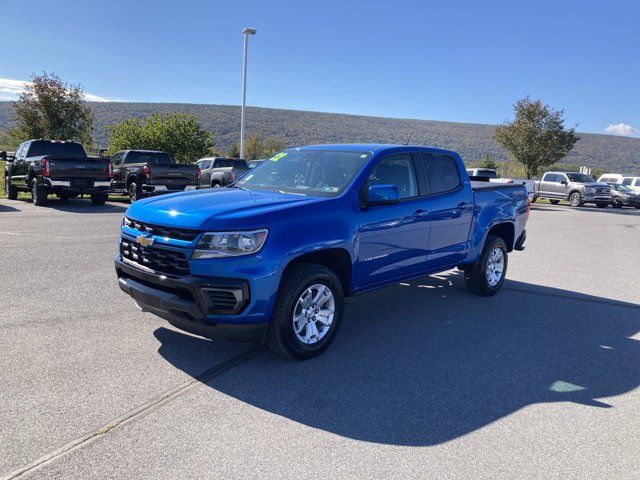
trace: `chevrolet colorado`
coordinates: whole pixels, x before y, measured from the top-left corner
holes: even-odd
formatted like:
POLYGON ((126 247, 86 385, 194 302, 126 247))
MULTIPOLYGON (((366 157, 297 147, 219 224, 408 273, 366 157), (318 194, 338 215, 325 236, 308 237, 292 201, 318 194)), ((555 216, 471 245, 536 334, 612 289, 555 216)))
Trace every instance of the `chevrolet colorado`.
POLYGON ((56 194, 62 201, 82 194, 90 194, 93 205, 104 205, 107 199, 112 175, 111 165, 107 159, 88 157, 82 145, 76 142, 56 140, 35 139, 23 142, 18 148, 12 158, 8 158, 5 167, 5 190, 9 199, 16 199, 20 191, 31 191, 34 205, 41 206, 47 204, 47 195, 56 194))
POLYGON ((345 297, 456 267, 463 271, 468 290, 487 297, 499 291, 505 279, 509 251, 523 249, 529 206, 526 189, 518 184, 471 183, 458 153, 429 147, 347 144, 290 148, 261 163, 228 188, 202 190, 141 200, 131 205, 124 215, 115 267, 120 288, 134 299, 141 309, 158 315, 183 330, 206 337, 265 342, 277 353, 300 359, 312 357, 326 349, 335 336, 342 320, 345 297))

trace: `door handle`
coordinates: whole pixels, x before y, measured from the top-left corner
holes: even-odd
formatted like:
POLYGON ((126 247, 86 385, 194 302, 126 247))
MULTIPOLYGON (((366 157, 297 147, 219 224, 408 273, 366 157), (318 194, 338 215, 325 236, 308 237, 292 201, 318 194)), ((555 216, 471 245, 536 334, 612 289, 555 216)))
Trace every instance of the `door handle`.
POLYGON ((468 206, 469 205, 465 202, 462 202, 458 204, 456 208, 459 210, 466 210, 468 206))
POLYGON ((420 209, 413 212, 412 216, 417 219, 419 219, 425 217, 427 213, 427 211, 420 209))

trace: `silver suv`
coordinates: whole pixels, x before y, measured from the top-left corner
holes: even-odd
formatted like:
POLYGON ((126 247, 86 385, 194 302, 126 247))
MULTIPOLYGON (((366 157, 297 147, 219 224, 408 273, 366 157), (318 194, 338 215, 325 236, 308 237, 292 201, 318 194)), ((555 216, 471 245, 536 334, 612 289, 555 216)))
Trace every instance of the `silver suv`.
POLYGON ((595 204, 600 208, 606 208, 611 202, 611 187, 605 183, 596 182, 592 177, 584 173, 572 172, 554 172, 545 172, 540 182, 536 182, 537 197, 546 198, 553 204, 557 204, 561 200, 568 200, 573 207, 579 207, 586 203, 591 203, 595 204))

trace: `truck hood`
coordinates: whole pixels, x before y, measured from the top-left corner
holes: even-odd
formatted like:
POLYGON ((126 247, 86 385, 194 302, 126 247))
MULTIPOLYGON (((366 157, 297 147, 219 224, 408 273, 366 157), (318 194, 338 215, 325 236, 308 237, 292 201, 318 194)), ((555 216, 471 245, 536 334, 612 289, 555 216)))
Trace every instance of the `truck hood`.
POLYGON ((202 190, 163 195, 140 200, 131 205, 125 213, 127 217, 143 222, 172 227, 199 230, 226 228, 235 228, 240 224, 246 226, 248 220, 255 218, 255 226, 260 226, 260 218, 269 213, 292 208, 297 206, 328 200, 323 197, 315 197, 269 191, 251 190, 236 188, 215 188, 202 190))
POLYGON ((605 188, 610 188, 610 186, 605 183, 597 182, 587 182, 583 183, 579 182, 575 182, 575 183, 579 183, 581 185, 585 185, 583 186, 588 187, 596 188, 596 187, 600 188, 607 187, 605 188))

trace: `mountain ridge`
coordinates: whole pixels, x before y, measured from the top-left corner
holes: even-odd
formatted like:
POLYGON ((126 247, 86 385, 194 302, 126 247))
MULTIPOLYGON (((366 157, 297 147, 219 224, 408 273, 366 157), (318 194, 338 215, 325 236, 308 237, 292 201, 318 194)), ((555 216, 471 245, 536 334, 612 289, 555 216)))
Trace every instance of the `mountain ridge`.
MULTIPOLYGON (((508 159, 507 153, 491 138, 495 125, 430 120, 378 117, 352 114, 254 107, 247 107, 246 124, 246 133, 257 133, 263 136, 277 136, 282 138, 287 146, 318 143, 405 143, 411 133, 411 144, 429 145, 458 151, 466 162, 476 162, 487 154, 497 162, 508 159)), ((203 128, 212 132, 217 149, 228 150, 238 138, 240 127, 240 107, 233 105, 219 105, 188 103, 104 102, 89 102, 95 117, 94 137, 98 145, 106 147, 107 139, 106 126, 120 122, 129 117, 144 117, 153 113, 168 113, 177 112, 194 114, 199 120, 203 128)), ((601 168, 610 171, 640 174, 640 139, 635 138, 579 132, 580 139, 573 150, 562 162, 601 168)), ((0 105, 0 132, 9 129, 13 117, 12 102, 2 101, 0 105)))

